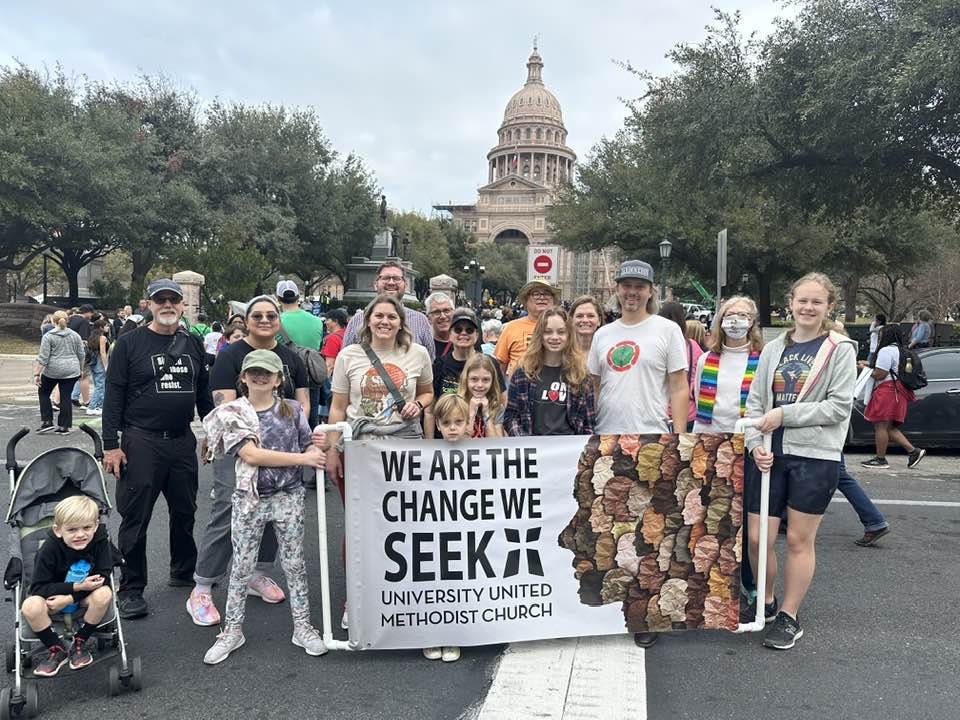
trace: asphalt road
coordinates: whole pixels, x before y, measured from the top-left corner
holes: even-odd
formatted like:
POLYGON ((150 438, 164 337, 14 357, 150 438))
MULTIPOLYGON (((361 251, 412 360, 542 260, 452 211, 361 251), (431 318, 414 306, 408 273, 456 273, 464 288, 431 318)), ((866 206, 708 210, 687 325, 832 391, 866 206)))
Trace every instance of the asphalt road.
MULTIPOLYGON (((960 718, 960 701, 955 680, 960 672, 960 645, 956 640, 956 599, 960 594, 960 506, 881 504, 893 530, 876 548, 859 548, 851 542, 863 532, 851 507, 835 502, 828 510, 818 544, 818 572, 800 617, 806 634, 793 651, 780 653, 760 648, 760 637, 711 632, 669 636, 646 653, 648 718, 732 718, 755 717, 856 719, 879 717, 943 720, 960 718)), ((417 651, 334 653, 312 659, 290 644, 289 605, 269 606, 251 597, 245 625, 246 645, 220 666, 205 667, 200 660, 218 630, 193 626, 183 607, 187 590, 167 588, 166 509, 160 498, 149 538, 152 584, 145 595, 153 610, 148 618, 124 622, 130 652, 143 658, 144 690, 110 699, 107 692, 107 672, 104 665, 39 683, 42 717, 74 719, 116 717, 162 718, 281 717, 452 719, 472 715, 485 696, 503 646, 465 649, 460 663, 428 663, 417 651)), ((893 501, 960 502, 957 457, 941 454, 926 458, 918 468, 907 472, 903 456, 890 457, 895 470, 883 472, 858 468, 865 455, 848 455, 848 464, 872 497, 893 501)), ((320 624, 315 494, 308 494, 307 552, 314 623, 320 624)), ((0 405, 0 437, 5 441, 21 424, 36 425, 35 409, 0 405)), ((55 445, 81 442, 76 433, 68 438, 30 435, 22 443, 18 455, 25 460, 55 445)), ((343 530, 338 495, 328 491, 331 548, 335 551, 343 530)), ((209 510, 210 470, 201 469, 197 536, 209 510)), ((335 555, 331 564, 334 608, 343 604, 343 571, 335 555)), ((12 641, 12 607, 5 603, 0 610, 0 620, 8 629, 2 641, 12 641)), ((215 596, 222 611, 225 586, 216 587, 215 596)), ((5 508, 9 496, 5 486, 0 498, 5 508)), ((113 517, 110 526, 115 535, 120 518, 113 517)))

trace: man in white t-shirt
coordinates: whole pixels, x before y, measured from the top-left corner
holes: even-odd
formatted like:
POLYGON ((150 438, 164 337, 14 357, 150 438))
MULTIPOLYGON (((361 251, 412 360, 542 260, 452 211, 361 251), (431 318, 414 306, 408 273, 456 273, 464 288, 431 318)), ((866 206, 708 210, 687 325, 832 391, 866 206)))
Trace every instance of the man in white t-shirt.
MULTIPOLYGON (((638 433, 661 433, 670 431, 667 409, 670 402, 673 417, 687 418, 689 405, 689 390, 686 377, 687 357, 684 338, 677 324, 657 315, 653 271, 648 263, 636 259, 623 262, 615 279, 617 283, 616 292, 621 311, 621 319, 599 328, 594 337, 588 359, 588 368, 594 383, 597 400, 597 420, 595 432, 605 434, 638 433)), ((673 430, 683 433, 687 428, 683 425, 673 430)))
MULTIPOLYGON (((593 339, 588 359, 588 369, 594 384, 597 408, 596 434, 661 433, 670 431, 667 408, 669 402, 673 417, 683 419, 684 424, 676 428, 675 432, 684 432, 689 405, 689 387, 687 381, 687 356, 684 338, 677 324, 656 314, 656 299, 653 270, 648 263, 637 260, 629 260, 622 263, 615 278, 617 284, 616 291, 622 318, 598 329, 593 339)), ((651 647, 659 637, 654 632, 635 633, 635 643, 642 647, 651 647)))

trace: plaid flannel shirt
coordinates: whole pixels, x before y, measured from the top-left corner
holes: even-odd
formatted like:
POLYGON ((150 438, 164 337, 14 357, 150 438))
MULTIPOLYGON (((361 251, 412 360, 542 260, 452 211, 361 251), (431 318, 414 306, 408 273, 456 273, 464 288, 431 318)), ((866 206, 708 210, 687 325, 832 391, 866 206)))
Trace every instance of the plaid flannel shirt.
MULTIPOLYGON (((508 436, 533 436, 533 403, 532 396, 536 386, 536 381, 528 377, 522 368, 518 368, 510 378, 507 404, 504 416, 503 426, 508 436)), ((591 380, 587 376, 577 392, 568 391, 565 403, 567 420, 575 435, 593 435, 596 416, 595 411, 594 390, 591 380)))

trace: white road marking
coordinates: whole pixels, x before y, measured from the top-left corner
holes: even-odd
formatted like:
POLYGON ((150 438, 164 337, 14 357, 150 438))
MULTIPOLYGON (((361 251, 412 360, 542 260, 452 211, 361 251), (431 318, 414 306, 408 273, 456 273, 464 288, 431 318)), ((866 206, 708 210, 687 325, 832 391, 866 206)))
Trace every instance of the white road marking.
POLYGON ((477 720, 592 720, 601 716, 606 720, 647 720, 644 650, 635 645, 630 634, 518 643, 510 645, 501 658, 490 689, 476 716, 477 720))
MULTIPOLYGON (((946 508, 960 507, 960 502, 940 501, 911 500, 875 499, 871 499, 874 504, 879 505, 923 506, 936 507, 948 507, 946 508)), ((831 502, 845 503, 850 504, 845 498, 834 498, 831 502)))

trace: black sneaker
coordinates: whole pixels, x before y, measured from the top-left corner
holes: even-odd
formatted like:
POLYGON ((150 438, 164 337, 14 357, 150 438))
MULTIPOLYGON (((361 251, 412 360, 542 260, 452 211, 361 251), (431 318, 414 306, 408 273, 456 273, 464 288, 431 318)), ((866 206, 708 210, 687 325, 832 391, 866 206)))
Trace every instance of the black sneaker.
POLYGON ((889 463, 885 458, 875 457, 870 460, 862 462, 861 466, 866 468, 881 469, 889 469, 889 463))
POLYGON ((776 595, 771 603, 765 603, 764 608, 764 614, 765 624, 768 624, 775 619, 779 611, 779 605, 776 595))
POLYGON ((48 649, 48 655, 34 667, 34 675, 41 677, 51 677, 55 676, 63 665, 68 659, 68 654, 62 645, 54 645, 48 649))
POLYGON ((77 670, 90 665, 93 661, 92 654, 85 648, 86 641, 76 637, 70 647, 69 654, 69 665, 71 670, 77 670))
POLYGON ((652 647, 658 641, 659 637, 658 633, 644 632, 639 632, 634 634, 634 642, 638 647, 647 648, 652 647))
POLYGON ((55 427, 52 422, 42 422, 41 426, 34 431, 38 434, 47 433, 53 431, 55 427))
MULTIPOLYGON (((742 598, 740 610, 740 623, 750 623, 755 621, 756 611, 756 600, 755 598, 747 604, 742 598)), ((770 604, 764 603, 764 619, 767 624, 774 620, 779 610, 778 600, 775 596, 774 599, 770 604)))
POLYGON ((926 449, 915 448, 914 451, 909 454, 907 467, 912 468, 916 467, 921 461, 926 454, 926 449))
POLYGON ((118 597, 118 608, 120 617, 124 619, 134 619, 146 616, 149 612, 147 604, 142 595, 142 591, 130 591, 118 597))
POLYGON ((878 540, 890 532, 889 526, 875 531, 865 531, 863 537, 854 541, 857 546, 864 547, 871 547, 875 545, 878 540))
POLYGON ((71 400, 72 405, 77 408, 83 407, 83 406, 80 400, 71 400))
POLYGON ((68 434, 71 432, 71 428, 65 427, 58 427, 54 430, 55 434, 64 435, 68 434))
POLYGON ((772 626, 767 632, 763 641, 763 646, 774 649, 784 650, 792 648, 797 640, 803 636, 803 631, 798 621, 792 618, 781 610, 776 616, 772 626))

